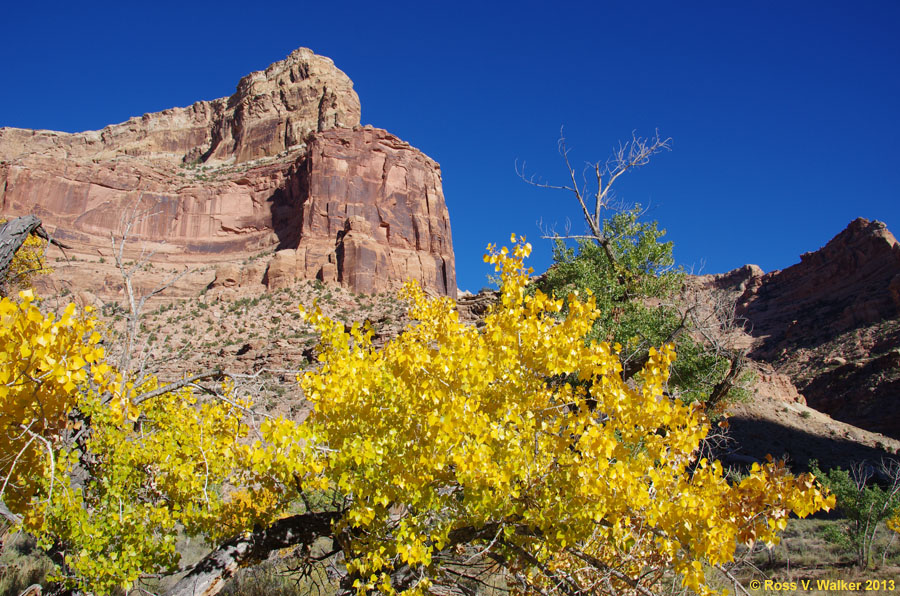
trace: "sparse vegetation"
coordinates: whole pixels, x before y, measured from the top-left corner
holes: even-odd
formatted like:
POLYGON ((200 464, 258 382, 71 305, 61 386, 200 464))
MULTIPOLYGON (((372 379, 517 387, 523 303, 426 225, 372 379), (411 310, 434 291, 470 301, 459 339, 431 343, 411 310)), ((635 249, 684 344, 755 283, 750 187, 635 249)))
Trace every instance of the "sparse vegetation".
MULTIPOLYGON (((880 530, 885 531, 885 524, 900 531, 900 463, 893 461, 884 461, 879 469, 868 465, 859 465, 848 471, 836 467, 823 473, 816 462, 811 463, 811 470, 835 496, 838 510, 849 522, 841 528, 831 527, 827 533, 828 541, 856 553, 856 563, 859 568, 866 569, 874 562, 875 553, 874 546, 880 530), (879 485, 875 477, 876 470, 880 473, 884 486, 879 485)), ((882 560, 886 559, 886 550, 882 555, 882 560)))
MULTIPOLYGON (((710 527, 729 527, 703 499, 715 501, 722 510, 753 492, 768 509, 725 538, 705 530, 704 539, 730 554, 736 540, 773 538, 784 527, 784 541, 774 548, 737 549, 738 560, 725 570, 745 581, 759 577, 792 581, 805 577, 830 577, 822 564, 847 570, 838 579, 896 578, 900 562, 893 531, 898 528, 896 490, 876 487, 861 467, 861 475, 832 470, 822 475, 837 497, 844 519, 787 520, 785 504, 773 506, 769 501, 794 490, 792 506, 804 513, 828 501, 804 480, 795 480, 777 465, 725 472, 697 461, 693 434, 701 434, 702 418, 662 392, 670 354, 666 349, 649 351, 650 363, 622 385, 612 380, 619 393, 615 402, 604 402, 608 372, 595 372, 583 377, 585 368, 542 369, 544 360, 598 345, 590 340, 617 341, 634 356, 645 344, 662 343, 671 333, 655 336, 640 327, 660 322, 645 313, 630 323, 621 299, 608 301, 602 292, 623 290, 625 297, 662 300, 673 296, 671 288, 657 295, 643 291, 642 283, 681 286, 681 272, 670 269, 671 248, 661 241, 655 224, 639 224, 633 213, 620 213, 632 233, 607 233, 633 245, 622 250, 659 250, 655 257, 638 256, 628 267, 617 268, 601 262, 609 254, 598 245, 581 246, 577 253, 560 244, 557 269, 544 278, 544 288, 562 298, 571 289, 593 288, 596 302, 562 302, 557 325, 562 328, 599 304, 599 322, 567 342, 544 344, 530 354, 527 332, 532 324, 548 324, 552 299, 535 292, 513 293, 542 313, 536 320, 525 318, 494 329, 495 335, 485 342, 501 342, 518 333, 519 343, 477 351, 465 362, 453 360, 468 331, 455 335, 443 305, 408 293, 421 323, 408 338, 394 338, 405 324, 404 308, 392 295, 369 297, 319 282, 305 282, 256 297, 203 289, 202 299, 160 303, 137 326, 142 339, 165 362, 171 379, 228 359, 232 380, 242 377, 253 385, 254 405, 242 401, 242 396, 216 387, 221 378, 197 391, 190 386, 158 396, 160 404, 142 404, 140 391, 152 391, 157 379, 137 384, 122 402, 134 401, 112 423, 106 408, 113 402, 91 401, 90 377, 79 387, 81 400, 70 426, 54 435, 51 445, 70 445, 79 428, 91 425, 91 436, 76 451, 47 451, 60 459, 50 495, 45 475, 36 491, 44 512, 27 516, 50 515, 49 529, 34 523, 28 527, 43 539, 41 546, 59 556, 53 544, 72 544, 90 553, 65 562, 71 586, 119 593, 118 585, 138 580, 134 570, 170 571, 179 549, 172 550, 171 539, 187 530, 209 538, 211 548, 241 528, 245 536, 288 516, 337 516, 361 535, 352 535, 353 548, 334 558, 340 544, 326 540, 315 556, 326 556, 334 570, 330 580, 314 557, 311 542, 280 552, 270 562, 240 571, 225 593, 292 594, 318 588, 337 590, 341 579, 354 578, 371 591, 401 581, 410 568, 440 588, 451 586, 476 593, 505 593, 513 584, 548 593, 590 592, 605 584, 627 594, 636 587, 659 587, 661 580, 675 580, 673 567, 693 586, 730 587, 692 527, 698 526, 697 509, 714 522, 710 527), (325 350, 322 369, 306 378, 304 394, 334 409, 327 424, 316 428, 325 442, 323 454, 336 454, 300 461, 285 445, 306 445, 312 440, 294 423, 310 410, 294 381, 299 370, 290 370, 301 351, 308 360, 325 350), (550 449, 549 467, 541 469, 540 483, 515 466, 529 458, 521 449, 523 428, 531 428, 523 411, 549 424, 534 438, 536 462, 539 449, 550 449), (466 458, 447 460, 460 447, 428 442, 444 433, 453 439, 473 433, 483 421, 497 436, 476 436, 491 454, 468 471, 468 459, 482 457, 478 448, 466 453, 466 458), (669 526, 645 535, 651 525, 644 490, 654 504, 660 494, 700 495, 694 505, 677 504, 669 526), (89 500, 75 506, 54 504, 53 496, 73 494, 69 474, 93 474, 107 482, 76 486, 89 500), (204 478, 206 485, 193 484, 177 495, 165 483, 171 458, 187 462, 174 476, 204 478), (530 409, 517 401, 528 395, 527 375, 534 372, 536 392, 552 393, 552 408, 530 409), (615 490, 604 497, 611 505, 598 506, 596 493, 578 493, 574 486, 604 491, 619 474, 639 470, 632 485, 621 477, 615 490), (229 454, 212 438, 214 444, 203 444, 203 431, 218 424, 229 425, 229 454), (502 382, 486 383, 482 394, 471 388, 495 372, 483 363, 503 355, 502 382), (151 546, 134 548, 136 564, 117 562, 134 532, 151 546), (490 580, 484 584, 465 574, 490 553, 490 580), (296 309, 297 301, 310 308, 315 298, 327 317, 312 315, 318 334, 296 309), (434 430, 400 445, 389 438, 416 425, 434 430), (444 550, 442 540, 461 527, 477 536, 444 550), (625 417, 643 393, 656 396, 622 426, 618 417, 625 417), (584 441, 592 433, 605 437, 614 454, 597 453, 597 446, 584 441), (659 548, 662 534, 678 551, 637 552, 635 543, 659 548), (380 343, 372 347, 358 322, 368 318, 380 343), (431 477, 414 495, 412 481, 398 488, 396 479, 431 477), (159 438, 165 457, 139 451, 159 438), (134 514, 136 504, 164 514, 159 519, 134 514), (392 458, 405 449, 435 448, 424 455, 392 458), (198 424, 176 437, 164 424, 198 424), (678 463, 667 459, 677 452, 679 436, 689 444, 678 463), (671 408, 667 422, 657 423, 653 408, 671 408), (484 419, 467 417, 499 400, 501 407, 486 412, 484 419), (591 484, 591 471, 606 466, 603 482, 591 484), (394 355, 382 342, 409 342, 394 355), (136 467, 120 451, 153 463, 136 467), (601 319, 607 310, 615 315, 619 330, 601 319), (724 492, 702 493, 705 478, 724 492), (644 456, 660 442, 667 447, 645 462, 644 456), (583 572, 576 576, 559 575, 576 563, 583 572), (389 505, 403 504, 399 525, 389 505), (94 534, 86 545, 80 529, 90 527, 94 534), (566 469, 579 470, 567 489, 566 469), (515 457, 504 458, 504 449, 515 447, 515 457), (579 287, 591 275, 603 280, 579 287), (326 343, 312 351, 320 332, 326 343), (478 534, 485 527, 497 530, 494 535, 478 534), (262 437, 258 447, 245 437, 262 437), (191 467, 199 461, 215 469, 191 467), (485 471, 508 467, 489 477, 485 471), (593 527, 596 534, 583 534, 584 527, 593 527), (515 494, 525 495, 516 509, 515 494), (268 421, 260 428, 248 421, 268 421), (543 500, 553 490, 556 500, 543 500), (453 404, 465 403, 460 414, 453 404)), ((16 593, 34 581, 46 581, 47 572, 59 569, 25 535, 5 541, 4 557, 16 557, 15 567, 0 567, 0 593, 16 593)), ((129 312, 116 302, 102 306, 110 337, 121 336, 129 312)), ((681 389, 686 402, 696 398, 677 369, 667 389, 681 389)), ((580 364, 615 369, 606 352, 580 364)), ((506 253, 492 255, 501 268, 516 260, 506 253)), ((690 348, 679 345, 679 358, 690 359, 690 348)), ((103 395, 118 396, 113 385, 105 386, 103 395)), ((139 271, 150 271, 150 265, 129 263, 139 271)), ((516 259, 524 254, 524 239, 515 250, 516 259)), ((84 360, 88 377, 95 363, 84 360)), ((809 410, 800 410, 799 416, 809 418, 809 410)))

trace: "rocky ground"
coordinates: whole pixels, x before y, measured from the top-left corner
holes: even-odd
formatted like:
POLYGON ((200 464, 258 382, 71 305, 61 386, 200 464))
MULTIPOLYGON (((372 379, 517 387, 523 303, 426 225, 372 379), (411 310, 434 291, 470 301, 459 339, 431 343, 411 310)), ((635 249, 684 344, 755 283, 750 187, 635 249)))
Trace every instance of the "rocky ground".
MULTIPOLYGON (((134 357, 167 383, 192 374, 218 368, 239 376, 239 386, 252 397, 257 406, 269 411, 293 415, 308 409, 296 378, 300 372, 314 365, 318 337, 312 328, 302 320, 298 306, 311 310, 317 305, 327 315, 348 325, 368 321, 375 331, 376 344, 398 334, 407 322, 405 308, 393 291, 370 295, 355 293, 338 285, 312 281, 296 281, 288 286, 270 292, 264 285, 204 288, 187 297, 188 286, 183 285, 149 299, 142 311, 138 346, 134 357)), ((103 297, 84 291, 64 291, 54 294, 48 291, 59 284, 60 275, 37 283, 50 306, 61 308, 71 299, 81 306, 90 305, 104 323, 107 351, 115 358, 119 353, 129 311, 128 301, 122 291, 103 297)), ((146 266, 133 274, 137 299, 180 270, 146 266)), ((190 271, 188 277, 212 279, 211 271, 190 271)), ((91 265, 82 262, 75 264, 80 271, 91 265)), ((254 261, 250 260, 244 265, 251 268, 254 261)))

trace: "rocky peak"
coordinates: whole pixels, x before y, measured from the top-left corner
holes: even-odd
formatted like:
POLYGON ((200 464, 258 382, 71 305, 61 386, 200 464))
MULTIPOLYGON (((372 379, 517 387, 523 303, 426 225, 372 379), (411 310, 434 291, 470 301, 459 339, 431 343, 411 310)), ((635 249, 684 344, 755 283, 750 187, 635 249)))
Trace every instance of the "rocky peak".
POLYGON ((309 49, 301 48, 291 53, 285 60, 273 64, 263 71, 254 72, 242 78, 238 84, 236 93, 226 100, 217 100, 217 114, 212 124, 209 146, 199 158, 203 161, 233 161, 238 163, 274 155, 301 145, 309 133, 334 128, 350 128, 359 125, 361 109, 358 97, 349 78, 327 58, 315 54, 309 49))
POLYGON ((300 48, 283 60, 242 78, 232 96, 132 118, 125 122, 108 126, 101 130, 75 133, 9 128, 0 128, 0 159, 9 160, 38 155, 47 157, 90 161, 137 158, 174 164, 189 163, 240 163, 275 155, 299 147, 309 133, 337 127, 352 127, 359 124, 360 104, 350 79, 328 58, 316 55, 310 49, 300 48))
POLYGON ((738 313, 749 321, 754 339, 752 358, 772 363, 778 371, 788 375, 812 407, 857 426, 900 438, 900 402, 896 399, 900 388, 900 288, 900 245, 883 222, 857 219, 819 250, 802 255, 799 263, 782 270, 751 278, 738 301, 738 313))
POLYGON ((752 321, 755 336, 767 336, 766 344, 772 348, 789 334, 796 340, 813 344, 819 340, 856 327, 896 316, 900 313, 900 301, 892 299, 890 288, 897 285, 900 274, 900 246, 884 223, 858 218, 821 249, 803 254, 799 263, 780 271, 771 272, 750 283, 739 301, 739 313, 752 321))
MULTIPOLYGON (((245 286, 277 288, 304 278, 338 283, 356 292, 373 293, 388 290, 411 277, 436 294, 456 296, 454 261, 448 213, 442 192, 439 164, 384 130, 359 126, 360 104, 349 78, 328 59, 302 47, 264 70, 242 77, 233 96, 145 115, 96 131, 73 133, 0 128, 0 215, 36 214, 77 252, 108 262, 111 235, 121 235, 129 214, 146 213, 128 227, 131 241, 154 255, 153 260, 200 265, 227 264, 219 277, 222 288, 245 286), (270 264, 235 269, 235 261, 249 261, 263 252, 274 254, 270 264)), ((66 280, 76 291, 93 278, 74 272, 66 280)))

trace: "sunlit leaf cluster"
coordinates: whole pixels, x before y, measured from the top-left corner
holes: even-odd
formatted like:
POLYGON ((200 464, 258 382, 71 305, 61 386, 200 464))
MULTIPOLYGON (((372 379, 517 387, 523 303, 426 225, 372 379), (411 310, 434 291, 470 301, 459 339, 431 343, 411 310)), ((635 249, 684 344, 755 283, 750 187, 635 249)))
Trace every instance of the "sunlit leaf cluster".
POLYGON ((26 514, 25 526, 49 548, 62 537, 71 547, 65 556, 69 584, 101 593, 128 586, 147 573, 169 573, 179 568, 180 555, 176 548, 179 537, 201 537, 212 545, 270 523, 291 506, 300 488, 291 472, 306 467, 305 448, 293 442, 298 432, 292 432, 288 443, 284 420, 262 423, 255 441, 248 437, 252 427, 244 415, 250 402, 235 396, 229 383, 222 387, 223 399, 200 399, 189 386, 138 403, 137 395, 157 389, 158 382, 154 379, 139 388, 125 382, 126 392, 102 399, 90 393, 79 400, 79 407, 92 429, 83 441, 60 452, 56 459, 56 486, 53 499, 26 514), (290 477, 289 491, 278 480, 290 477))
POLYGON ((794 477, 779 463, 756 466, 738 483, 727 480, 719 463, 698 459, 698 447, 709 430, 703 411, 666 395, 670 368, 677 354, 670 344, 652 350, 639 384, 623 382, 617 347, 588 338, 600 311, 590 292, 559 299, 528 290, 530 244, 513 236, 514 248, 490 249, 486 259, 501 275, 501 298, 478 327, 462 323, 450 299, 429 297, 413 283, 402 291, 413 321, 402 334, 376 349, 371 328, 356 323, 349 331, 317 309, 303 314, 321 333, 320 365, 299 380, 314 412, 303 422, 277 417, 258 419, 228 381, 211 396, 188 385, 163 393, 153 378, 139 386, 104 363, 94 322, 68 309, 60 319, 40 313, 30 292, 18 302, 0 301, 2 364, 0 374, 7 486, 4 500, 25 517, 23 524, 48 551, 64 544, 60 577, 74 587, 100 594, 131 585, 146 573, 172 573, 179 567, 178 537, 197 535, 213 545, 254 532, 328 494, 337 515, 332 537, 357 591, 421 591, 453 579, 452 572, 476 560, 486 560, 515 591, 633 593, 651 587, 673 567, 686 585, 703 594, 708 566, 732 560, 737 542, 776 542, 789 514, 806 515, 832 503, 810 476, 794 477), (415 581, 398 584, 397 571, 407 569, 415 581))
POLYGON ((0 495, 11 510, 17 512, 23 511, 36 491, 35 472, 40 469, 46 455, 53 454, 58 447, 58 440, 71 424, 68 415, 78 402, 80 389, 89 381, 102 383, 111 369, 103 360, 105 351, 99 344, 101 337, 95 328, 97 322, 80 314, 71 303, 59 317, 43 314, 32 290, 19 292, 19 301, 0 297, 0 464, 3 468, 3 480, 0 495))
MULTIPOLYGON (((588 338, 620 345, 620 358, 625 361, 637 358, 650 347, 664 344, 678 328, 687 322, 682 318, 687 305, 679 304, 679 296, 685 282, 685 270, 675 266, 672 241, 663 241, 666 233, 655 221, 643 221, 644 210, 638 204, 631 209, 615 213, 603 221, 603 237, 609 241, 605 248, 592 239, 580 239, 573 248, 558 240, 554 248, 554 264, 538 282, 541 291, 562 298, 574 291, 592 291, 598 308, 598 314, 588 338)), ((689 329, 675 340, 679 356, 670 373, 669 387, 685 401, 703 401, 707 399, 714 385, 722 379, 728 368, 727 356, 706 346, 689 329)))
POLYGON ((529 273, 522 264, 531 246, 520 240, 512 252, 504 248, 485 257, 502 275, 501 299, 478 328, 461 323, 449 299, 429 299, 413 284, 404 290, 415 324, 381 350, 373 349, 365 329, 355 328, 348 334, 319 313, 309 316, 323 337, 322 369, 306 375, 301 384, 317 408, 311 422, 330 449, 326 474, 353 500, 343 523, 365 530, 356 543, 351 567, 361 576, 360 587, 391 592, 387 576, 396 565, 421 565, 425 585, 440 578, 441 566, 435 561, 456 529, 497 527, 495 539, 485 541, 531 588, 565 591, 566 583, 601 592, 608 580, 625 592, 634 588, 626 578, 646 586, 659 578, 661 571, 673 565, 692 589, 705 592, 704 564, 731 561, 737 542, 776 542, 790 511, 804 516, 831 503, 810 477, 792 477, 780 463, 756 467, 738 485, 728 482, 718 462, 697 461, 697 448, 709 430, 702 411, 664 395, 675 353, 671 345, 652 351, 638 387, 622 382, 618 355, 607 342, 583 341, 599 315, 594 298, 571 295, 565 301, 526 291, 529 273), (579 383, 561 381, 576 373, 579 383))

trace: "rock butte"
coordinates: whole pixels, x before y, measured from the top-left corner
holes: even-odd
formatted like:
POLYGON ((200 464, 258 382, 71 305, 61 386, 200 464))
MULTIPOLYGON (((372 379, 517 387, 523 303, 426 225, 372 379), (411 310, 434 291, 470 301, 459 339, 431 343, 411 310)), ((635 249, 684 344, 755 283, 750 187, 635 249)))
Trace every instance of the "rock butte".
MULTIPOLYGON (((434 160, 384 130, 359 126, 360 104, 349 78, 328 59, 302 47, 265 70, 244 76, 233 96, 133 118, 99 131, 72 133, 0 128, 0 214, 6 217, 34 213, 79 255, 110 256, 110 235, 122 235, 130 220, 129 239, 136 255, 143 249, 153 262, 219 265, 214 286, 266 285, 274 289, 304 278, 336 282, 356 292, 374 293, 392 288, 410 278, 418 280, 432 293, 456 297, 455 267, 448 210, 442 192, 440 167, 434 160), (275 251, 269 262, 243 267, 235 264, 266 251, 275 251)), ((101 292, 111 289, 81 275, 67 279, 75 288, 101 292)))

